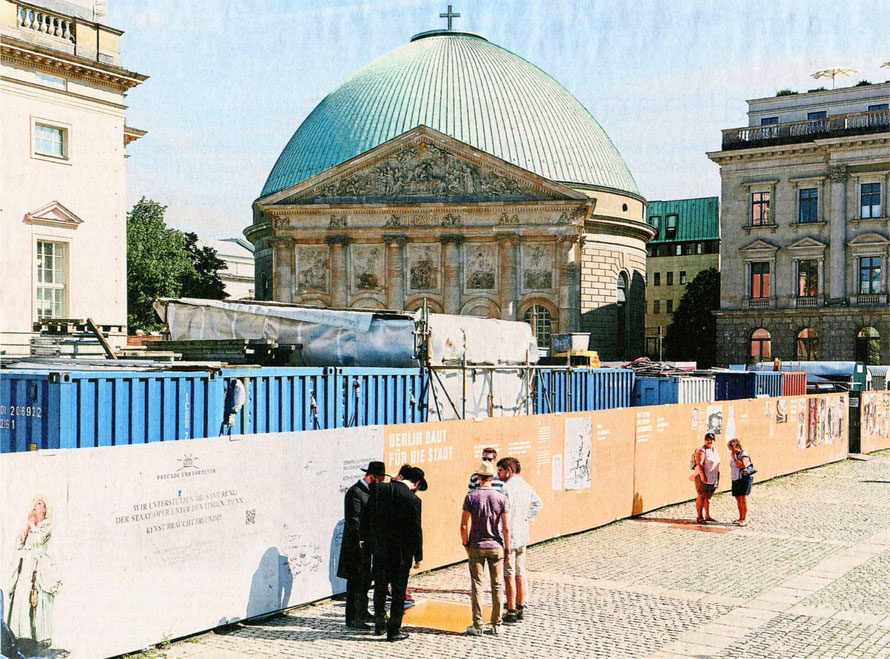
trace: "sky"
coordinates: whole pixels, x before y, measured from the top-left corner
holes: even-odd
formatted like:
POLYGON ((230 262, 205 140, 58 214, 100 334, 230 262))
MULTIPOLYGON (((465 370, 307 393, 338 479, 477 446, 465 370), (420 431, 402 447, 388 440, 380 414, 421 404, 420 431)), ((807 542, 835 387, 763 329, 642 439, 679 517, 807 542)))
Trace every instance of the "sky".
MULTIPOLYGON (((472 31, 534 63, 566 87, 593 114, 623 156, 643 196, 649 200, 717 196, 720 192, 719 169, 705 154, 720 149, 721 129, 747 125, 745 100, 770 96, 782 89, 805 91, 823 85, 809 74, 835 65, 857 70, 850 79, 838 79, 837 86, 888 80, 890 69, 879 67, 890 59, 890 3, 885 0, 598 0, 594 2, 551 0, 455 0, 455 29, 472 31)), ((358 69, 422 31, 445 27, 446 3, 411 0, 369 1, 285 0, 109 0, 109 25, 125 31, 121 43, 123 67, 151 77, 127 95, 127 124, 149 133, 128 147, 128 205, 145 196, 167 206, 167 224, 211 238, 241 237, 252 216, 251 208, 284 145, 316 105, 358 69)))

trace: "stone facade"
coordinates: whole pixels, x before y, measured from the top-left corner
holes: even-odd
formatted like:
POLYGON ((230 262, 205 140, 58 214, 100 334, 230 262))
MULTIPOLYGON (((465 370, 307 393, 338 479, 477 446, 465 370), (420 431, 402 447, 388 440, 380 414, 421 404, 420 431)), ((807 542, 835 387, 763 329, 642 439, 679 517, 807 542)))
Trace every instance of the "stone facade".
POLYGON ((432 311, 513 320, 545 316, 550 326, 538 334, 543 346, 547 334, 597 327, 590 346, 607 359, 639 353, 642 337, 645 242, 652 234, 642 219, 644 202, 634 196, 606 191, 580 191, 551 181, 493 157, 423 125, 286 190, 259 199, 254 206, 254 224, 244 232, 256 247, 256 288, 258 298, 336 308, 416 310, 425 303, 432 311), (627 276, 629 296, 624 334, 625 350, 618 353, 613 335, 616 331, 616 281, 621 271, 627 276), (583 282, 581 261, 587 262, 590 273, 583 282))
MULTIPOLYGON (((125 125, 125 94, 147 77, 121 68, 119 49, 120 31, 95 20, 93 3, 30 2, 26 5, 0 0, 0 48, 2 52, 0 90, 0 132, 3 144, 0 190, 4 190, 0 219, 3 253, 0 263, 0 349, 9 354, 28 353, 34 322, 44 318, 94 319, 97 324, 125 328, 127 320, 126 264, 126 144, 145 133, 125 125)), ((126 339, 118 332, 109 340, 117 345, 126 339)))
POLYGON ((805 356, 796 347, 796 336, 804 329, 816 339, 817 353, 828 359, 857 359, 856 335, 869 327, 879 332, 881 363, 890 363, 887 292, 888 222, 887 190, 890 180, 888 117, 889 84, 875 85, 749 101, 752 126, 724 131, 723 150, 708 155, 721 167, 722 193, 721 235, 722 243, 721 310, 718 314, 718 360, 723 363, 745 363, 751 355, 751 333, 757 329, 767 330, 771 339, 770 356, 792 361, 805 356), (800 121, 800 106, 817 118, 800 121), (861 282, 868 271, 875 275, 861 282), (760 120, 779 122, 759 125, 760 120))

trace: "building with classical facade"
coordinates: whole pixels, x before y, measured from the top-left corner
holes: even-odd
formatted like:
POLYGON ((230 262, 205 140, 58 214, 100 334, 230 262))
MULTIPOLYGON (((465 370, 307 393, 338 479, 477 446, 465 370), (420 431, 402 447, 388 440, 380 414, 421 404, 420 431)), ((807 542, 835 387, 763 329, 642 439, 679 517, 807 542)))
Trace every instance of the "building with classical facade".
POLYGON ((225 286, 225 291, 229 300, 247 300, 254 299, 254 269, 253 246, 242 238, 211 239, 200 237, 197 245, 202 248, 208 247, 214 249, 218 258, 224 262, 226 267, 218 273, 225 286))
POLYGON ((656 201, 649 201, 647 209, 647 221, 657 233, 647 246, 646 310, 645 321, 646 355, 651 358, 659 358, 659 336, 664 337, 669 324, 689 281, 693 280, 698 273, 709 268, 720 269, 719 203, 717 196, 691 199, 656 201))
MULTIPOLYGON (((104 16, 96 16, 93 1, 32 0, 26 3, 0 0, 0 129, 3 145, 3 166, 0 170, 2 255, 0 269, 0 348, 9 354, 27 352, 35 321, 51 318, 93 318, 97 324, 125 327, 127 312, 126 269, 126 188, 125 145, 145 133, 125 125, 124 94, 147 78, 122 67, 119 50, 121 31, 108 26, 104 16)), ((124 340, 120 334, 111 342, 124 340)))
POLYGON ((257 298, 338 308, 415 310, 425 302, 432 311, 531 322, 541 346, 548 346, 550 333, 583 330, 592 332, 590 345, 606 359, 640 355, 643 341, 645 243, 654 233, 644 221, 645 202, 622 158, 596 120, 566 89, 531 63, 475 34, 442 29, 416 35, 409 43, 373 61, 328 95, 298 128, 269 175, 245 235, 255 246, 257 298))
POLYGON ((890 83, 883 83, 749 100, 748 126, 723 130, 722 149, 707 155, 720 166, 722 184, 721 249, 721 308, 718 314, 718 361, 729 364, 776 357, 786 360, 838 359, 890 364, 890 309, 888 305, 887 259, 890 242, 887 189, 890 182, 890 83))

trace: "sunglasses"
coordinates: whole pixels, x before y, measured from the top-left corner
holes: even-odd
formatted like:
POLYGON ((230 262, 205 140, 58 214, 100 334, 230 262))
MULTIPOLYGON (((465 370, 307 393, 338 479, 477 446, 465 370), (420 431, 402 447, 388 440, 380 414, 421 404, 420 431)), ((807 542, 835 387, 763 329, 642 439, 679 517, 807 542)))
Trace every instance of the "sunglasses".
POLYGON ((483 457, 482 460, 486 462, 493 462, 495 458, 491 457, 483 457))

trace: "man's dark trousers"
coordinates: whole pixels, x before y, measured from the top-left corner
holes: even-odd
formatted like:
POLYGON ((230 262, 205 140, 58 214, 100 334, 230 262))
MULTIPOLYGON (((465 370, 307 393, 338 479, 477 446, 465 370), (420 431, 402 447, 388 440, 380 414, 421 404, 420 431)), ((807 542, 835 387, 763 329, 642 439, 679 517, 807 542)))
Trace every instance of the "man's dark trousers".
POLYGON ((362 551, 358 561, 352 566, 346 587, 346 608, 345 617, 348 624, 365 622, 365 617, 368 613, 368 592, 370 588, 372 576, 371 565, 371 555, 366 551, 362 551))
POLYGON ((402 623, 408 579, 412 564, 410 560, 406 562, 396 553, 383 560, 375 562, 374 569, 374 601, 375 625, 376 629, 382 629, 384 623, 386 596, 389 588, 391 591, 390 617, 387 626, 387 636, 392 637, 398 634, 402 623))

